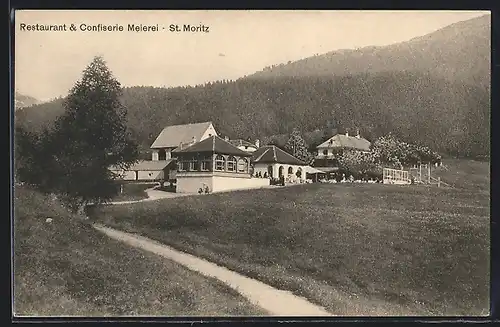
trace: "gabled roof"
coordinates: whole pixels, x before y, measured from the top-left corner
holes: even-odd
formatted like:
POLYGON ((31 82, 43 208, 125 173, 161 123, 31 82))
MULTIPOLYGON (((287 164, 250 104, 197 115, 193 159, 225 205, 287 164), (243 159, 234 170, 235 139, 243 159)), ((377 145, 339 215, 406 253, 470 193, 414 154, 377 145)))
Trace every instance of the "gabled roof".
MULTIPOLYGON (((141 160, 136 163, 129 168, 128 167, 128 171, 133 171, 137 170, 146 171, 151 171, 162 170, 170 164, 175 159, 171 159, 167 160, 160 160, 156 161, 148 160, 141 160)), ((120 167, 116 166, 112 166, 108 169, 115 171, 119 171, 123 170, 120 167)))
POLYGON ((193 137, 198 141, 200 140, 203 135, 212 123, 210 122, 205 122, 201 123, 195 123, 191 124, 179 125, 168 126, 163 129, 155 140, 151 146, 152 149, 159 148, 178 147, 180 143, 187 143, 192 141, 193 137))
POLYGON ((273 145, 269 145, 261 147, 252 153, 252 159, 254 163, 278 163, 298 165, 306 165, 306 163, 302 161, 288 153, 273 145))
POLYGON ((246 146, 256 148, 258 147, 254 144, 248 141, 241 139, 237 139, 235 140, 230 140, 229 142, 233 145, 238 147, 241 146, 246 146))
POLYGON ((212 136, 192 145, 182 149, 178 148, 173 151, 173 153, 199 153, 197 152, 211 153, 226 154, 249 157, 251 154, 241 150, 225 140, 218 136, 212 136))
POLYGON ((359 138, 354 136, 349 136, 342 134, 337 134, 319 145, 318 144, 317 148, 332 148, 339 147, 356 149, 364 151, 369 151, 371 143, 367 140, 363 138, 359 138))

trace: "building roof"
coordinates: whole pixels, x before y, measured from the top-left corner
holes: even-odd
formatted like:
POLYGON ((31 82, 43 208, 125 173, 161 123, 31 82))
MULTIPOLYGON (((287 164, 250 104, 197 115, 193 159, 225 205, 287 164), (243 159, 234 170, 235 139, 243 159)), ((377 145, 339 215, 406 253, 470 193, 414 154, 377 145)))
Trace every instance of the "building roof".
MULTIPOLYGON (((167 160, 160 160, 156 161, 148 160, 141 160, 134 164, 129 168, 128 167, 128 171, 133 171, 137 170, 144 171, 153 171, 162 170, 166 167, 172 162, 174 161, 174 159, 171 159, 167 160)), ((116 166, 112 166, 111 165, 110 170, 117 171, 122 171, 121 167, 116 166)))
POLYGON ((237 139, 235 140, 230 140, 229 142, 233 145, 237 147, 243 146, 254 147, 252 148, 256 148, 258 147, 254 144, 248 141, 241 139, 237 139))
POLYGON ((173 153, 198 153, 198 152, 236 155, 249 157, 251 154, 241 150, 227 141, 218 136, 215 135, 182 149, 178 148, 173 151, 173 153))
POLYGON ((167 148, 178 147, 182 143, 188 143, 192 141, 194 136, 195 140, 200 140, 203 135, 213 122, 204 122, 202 123, 195 123, 191 124, 179 125, 168 126, 163 129, 155 140, 151 146, 152 149, 157 148, 167 148))
POLYGON ((318 144, 317 148, 330 148, 339 147, 356 149, 364 151, 369 151, 371 144, 369 141, 363 138, 354 136, 349 136, 342 134, 337 134, 319 145, 318 144))
POLYGON ((273 145, 266 145, 254 151, 252 155, 252 159, 254 163, 278 163, 298 165, 306 165, 306 163, 302 161, 288 153, 273 145))

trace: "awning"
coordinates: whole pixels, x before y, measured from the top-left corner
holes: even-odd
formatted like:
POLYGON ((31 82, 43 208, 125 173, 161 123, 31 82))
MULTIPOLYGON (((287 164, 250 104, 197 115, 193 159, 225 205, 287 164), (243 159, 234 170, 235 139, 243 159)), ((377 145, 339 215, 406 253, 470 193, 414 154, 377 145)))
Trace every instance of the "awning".
POLYGON ((309 166, 308 165, 305 169, 306 173, 313 174, 321 173, 325 173, 325 172, 316 168, 309 166))
POLYGON ((336 171, 340 170, 339 169, 338 167, 318 167, 314 168, 316 169, 323 173, 328 173, 336 171))

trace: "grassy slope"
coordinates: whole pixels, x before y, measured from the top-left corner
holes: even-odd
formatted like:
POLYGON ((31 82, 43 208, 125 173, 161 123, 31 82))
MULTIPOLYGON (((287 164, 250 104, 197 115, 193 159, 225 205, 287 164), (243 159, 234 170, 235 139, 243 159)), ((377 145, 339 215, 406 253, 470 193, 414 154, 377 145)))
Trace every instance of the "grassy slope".
POLYGON ((130 315, 246 315, 262 313, 260 309, 256 308, 235 292, 225 287, 217 281, 203 277, 161 257, 128 246, 110 239, 96 231, 77 217, 72 215, 46 197, 28 189, 19 186, 16 190, 15 207, 15 269, 14 312, 19 315, 60 315, 99 316, 130 315), (52 223, 44 222, 48 216, 54 218, 52 223))
POLYGON ((443 161, 445 168, 432 168, 431 175, 435 177, 441 177, 441 179, 447 183, 452 184, 454 187, 467 189, 488 191, 490 188, 490 162, 469 160, 451 159, 447 159, 443 161))
POLYGON ((217 262, 278 287, 291 290, 327 307, 334 313, 348 315, 402 315, 406 314, 429 315, 468 315, 487 314, 489 305, 489 192, 476 189, 442 189, 412 186, 403 187, 374 184, 334 185, 316 184, 297 186, 287 189, 245 191, 165 200, 128 206, 103 208, 99 218, 108 225, 140 233, 217 262))

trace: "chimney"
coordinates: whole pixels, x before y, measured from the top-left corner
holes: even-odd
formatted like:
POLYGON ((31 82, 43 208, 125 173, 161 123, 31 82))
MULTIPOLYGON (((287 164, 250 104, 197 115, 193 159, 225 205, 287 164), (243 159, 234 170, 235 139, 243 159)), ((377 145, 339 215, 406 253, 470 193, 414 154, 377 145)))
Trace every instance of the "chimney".
POLYGON ((347 132, 346 130, 345 136, 349 136, 348 130, 347 132))
POLYGON ((356 138, 360 139, 360 133, 359 129, 357 129, 357 133, 356 138))
POLYGON ((255 142, 256 149, 257 148, 261 147, 260 146, 260 141, 257 139, 255 142))
POLYGON ((196 138, 194 135, 192 138, 192 142, 193 144, 196 143, 196 138))
POLYGON ((224 139, 226 142, 229 142, 229 137, 227 136, 225 136, 224 139))

